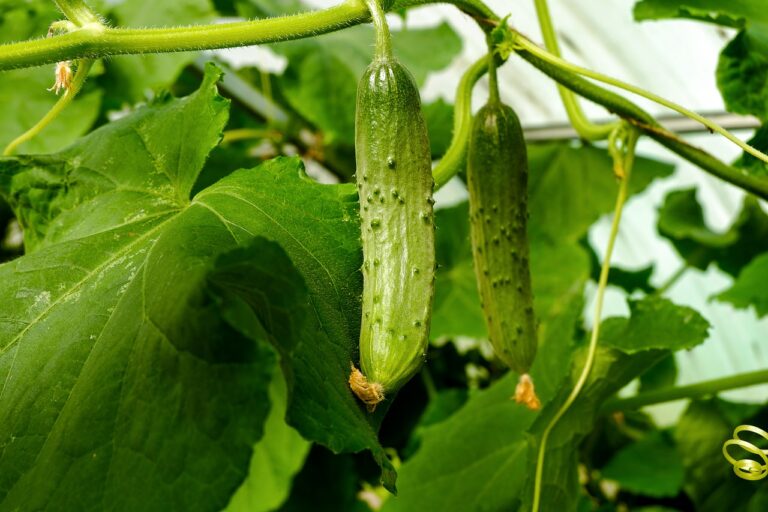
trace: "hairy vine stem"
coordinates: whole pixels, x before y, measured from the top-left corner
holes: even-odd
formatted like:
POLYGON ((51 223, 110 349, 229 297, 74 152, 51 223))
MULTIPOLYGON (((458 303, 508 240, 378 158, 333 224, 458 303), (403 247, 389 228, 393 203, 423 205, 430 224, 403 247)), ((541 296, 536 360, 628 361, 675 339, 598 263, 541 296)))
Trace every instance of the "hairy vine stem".
POLYGON ((587 352, 587 357, 576 383, 568 397, 546 427, 541 438, 538 451, 534 484, 534 490, 532 512, 538 512, 541 500, 541 491, 547 441, 553 429, 574 403, 578 397, 586 383, 594 364, 599 336, 603 304, 610 270, 610 264, 615 243, 618 233, 624 205, 628 196, 629 185, 634 159, 636 144, 639 137, 638 130, 624 123, 616 131, 625 130, 623 147, 611 149, 615 160, 616 174, 620 178, 620 182, 608 244, 599 279, 594 312, 594 324, 587 352))
MULTIPOLYGON (((237 47, 299 39, 335 31, 369 21, 371 17, 365 0, 346 0, 337 6, 293 15, 237 22, 176 27, 131 29, 106 27, 99 22, 97 16, 91 12, 90 18, 93 22, 83 23, 80 29, 70 33, 50 38, 11 43, 0 45, 0 70, 37 66, 61 61, 129 54, 163 53, 237 47)), ((478 20, 499 19, 481 0, 443 0, 443 3, 451 3, 478 20)), ((58 0, 57 5, 67 15, 78 15, 86 5, 80 0, 58 0)), ((442 0, 398 0, 384 4, 395 9, 400 9, 438 3, 442 0)), ((493 28, 486 24, 485 29, 493 28)))
MULTIPOLYGON (((3 151, 3 156, 10 156, 22 144, 34 138, 61 114, 74 99, 81 90, 86 80, 94 61, 90 59, 80 59, 76 62, 77 70, 69 83, 71 73, 70 62, 66 61, 57 63, 57 76, 60 69, 67 75, 63 81, 58 75, 54 87, 57 94, 60 89, 64 88, 64 93, 47 113, 32 127, 9 143, 3 151)), ((69 32, 84 26, 103 27, 95 13, 81 0, 54 0, 57 6, 70 21, 54 22, 49 31, 49 36, 55 30, 60 28, 69 32)))
POLYGON ((375 50, 375 58, 380 59, 391 60, 393 57, 391 36, 388 24, 385 17, 385 13, 382 8, 379 0, 365 0, 367 6, 370 12, 372 22, 375 28, 376 41, 375 50))

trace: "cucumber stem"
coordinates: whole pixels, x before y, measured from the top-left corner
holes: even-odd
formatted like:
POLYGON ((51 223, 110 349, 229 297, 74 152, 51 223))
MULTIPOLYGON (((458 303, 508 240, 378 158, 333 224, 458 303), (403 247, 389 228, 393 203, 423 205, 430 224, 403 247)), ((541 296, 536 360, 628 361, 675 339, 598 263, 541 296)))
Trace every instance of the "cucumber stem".
POLYGON ((489 52, 488 57, 489 87, 489 104, 501 104, 498 82, 498 76, 496 59, 494 53, 494 45, 489 38, 488 43, 489 52))
MULTIPOLYGON (((662 126, 649 114, 635 104, 625 98, 594 83, 540 56, 548 53, 540 49, 535 53, 520 46, 517 54, 551 78, 572 90, 579 95, 603 106, 610 111, 618 115, 650 137, 703 170, 760 198, 768 200, 768 180, 728 165, 705 151, 690 144, 662 126)), ((516 39, 520 41, 525 40, 524 36, 513 31, 516 39)), ((536 46, 528 40, 529 45, 536 46)))
POLYGON ((385 60, 391 60, 393 57, 391 36, 385 13, 382 8, 379 0, 364 0, 370 12, 373 25, 376 33, 375 58, 385 60))
POLYGON ((54 2, 60 11, 70 20, 78 26, 82 26, 86 24, 100 24, 99 18, 87 5, 83 0, 54 0, 54 2))

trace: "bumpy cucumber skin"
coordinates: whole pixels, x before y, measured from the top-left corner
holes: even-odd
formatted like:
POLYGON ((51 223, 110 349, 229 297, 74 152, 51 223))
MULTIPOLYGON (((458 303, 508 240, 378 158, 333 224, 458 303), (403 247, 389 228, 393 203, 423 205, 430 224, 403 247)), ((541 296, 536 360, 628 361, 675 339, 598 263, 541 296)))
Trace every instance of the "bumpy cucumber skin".
POLYGON ((496 101, 491 101, 476 114, 470 141, 467 172, 470 206, 471 237, 475 270, 481 302, 490 339, 499 358, 512 369, 521 374, 527 373, 535 357, 537 346, 537 336, 532 294, 527 231, 528 210, 527 199, 528 166, 525 142, 519 119, 511 108, 496 101))
POLYGON ((381 58, 375 60, 365 71, 358 87, 356 129, 356 178, 360 202, 361 232, 364 261, 363 265, 364 285, 360 342, 360 358, 361 370, 369 382, 381 384, 385 393, 396 391, 416 373, 423 362, 427 347, 434 290, 435 256, 435 233, 432 197, 434 186, 431 170, 431 155, 426 124, 423 117, 418 89, 410 72, 394 59, 381 58))

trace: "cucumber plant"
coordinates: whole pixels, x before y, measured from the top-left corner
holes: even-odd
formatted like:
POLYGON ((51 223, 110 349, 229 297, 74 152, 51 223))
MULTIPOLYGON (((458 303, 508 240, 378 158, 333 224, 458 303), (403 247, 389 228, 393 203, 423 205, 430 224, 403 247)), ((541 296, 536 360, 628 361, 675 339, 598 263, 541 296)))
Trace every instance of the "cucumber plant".
MULTIPOLYGON (((453 104, 443 100, 422 103, 420 93, 430 73, 445 69, 466 47, 447 24, 415 29, 409 20, 432 0, 341 0, 326 9, 311 8, 300 0, 180 0, 159 6, 127 1, 88 3, 82 0, 0 0, 0 146, 0 223, 5 233, 0 253, 0 510, 288 511, 293 510, 760 510, 767 493, 756 481, 768 474, 762 448, 768 412, 758 391, 721 398, 720 392, 768 382, 768 371, 760 367, 690 384, 677 353, 740 331, 679 292, 697 271, 717 308, 732 307, 745 338, 730 343, 758 359, 765 313, 768 242, 766 127, 747 143, 703 116, 641 88, 562 59, 546 0, 533 0, 544 47, 517 31, 517 14, 504 18, 480 0, 450 0, 488 43, 459 79, 453 104), (658 232, 678 254, 681 268, 663 283, 658 269, 628 270, 612 260, 619 237, 633 238, 621 221, 628 200, 672 174, 673 166, 638 154, 642 138, 652 139, 709 175, 744 191, 742 208, 728 230, 711 231, 694 188, 669 192, 659 210, 658 232), (522 120, 501 100, 506 87, 516 87, 501 70, 509 59, 523 59, 557 84, 576 137, 566 141, 526 142, 522 120), (643 96, 732 141, 745 153, 731 165, 703 150, 632 102, 625 92, 643 96), (235 69, 223 59, 193 52, 262 44, 288 62, 283 72, 264 66, 235 69), (683 412, 661 425, 651 405, 687 399, 683 412), (612 118, 599 124, 585 117, 578 96, 604 107, 612 118), (449 184, 469 199, 435 204, 436 191, 449 184), (594 224, 611 214, 608 240, 595 236, 594 224), (385 12, 400 16, 407 28, 390 31, 385 12), (608 301, 625 315, 603 319, 608 301)), ((739 30, 719 58, 717 81, 729 110, 766 121, 764 19, 758 0, 708 3, 706 15, 678 2, 637 0, 635 18, 691 17, 739 30)))

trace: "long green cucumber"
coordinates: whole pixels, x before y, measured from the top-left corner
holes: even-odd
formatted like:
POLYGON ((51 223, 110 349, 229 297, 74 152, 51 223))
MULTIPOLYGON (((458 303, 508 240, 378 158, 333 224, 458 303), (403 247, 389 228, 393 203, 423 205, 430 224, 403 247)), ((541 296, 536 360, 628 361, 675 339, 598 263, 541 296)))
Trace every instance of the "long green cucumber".
MULTIPOLYGON (((469 194, 471 237, 475 270, 482 307, 490 340, 499 358, 521 376, 516 399, 534 409, 540 406, 533 390, 533 385, 528 374, 537 352, 537 326, 534 314, 527 231, 528 210, 527 199, 528 165, 526 147, 519 119, 511 108, 501 103, 497 94, 492 94, 490 100, 475 116, 469 145, 467 173, 469 194)), ((490 75, 495 78, 495 69, 490 75)))
POLYGON ((427 350, 435 276, 435 234, 432 196, 434 184, 431 172, 431 156, 426 124, 422 114, 419 92, 412 75, 387 51, 380 51, 359 81, 356 120, 356 177, 360 207, 364 283, 360 340, 360 371, 353 367, 350 387, 371 410, 388 395, 397 390, 418 371, 427 350))

